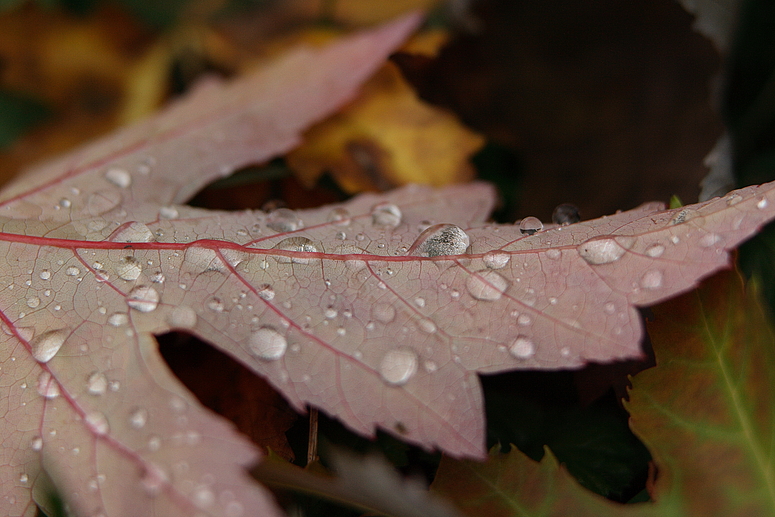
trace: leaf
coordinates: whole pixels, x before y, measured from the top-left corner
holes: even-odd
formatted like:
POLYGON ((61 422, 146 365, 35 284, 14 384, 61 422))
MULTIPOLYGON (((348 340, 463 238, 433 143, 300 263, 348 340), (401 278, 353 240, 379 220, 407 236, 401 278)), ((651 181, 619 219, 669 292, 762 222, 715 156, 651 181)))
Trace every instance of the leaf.
MULTIPOLYGON (((80 149, 66 157, 34 169, 3 191, 2 244, 6 265, 0 317, 5 329, 0 347, 3 419, 0 428, 3 443, 0 482, 4 488, 0 511, 4 515, 35 515, 32 493, 45 505, 44 480, 50 476, 72 512, 79 515, 248 515, 278 515, 266 492, 247 478, 243 468, 259 459, 258 451, 228 424, 205 411, 164 366, 152 335, 173 328, 202 328, 201 336, 218 334, 224 322, 220 313, 209 311, 216 319, 198 315, 188 306, 220 282, 209 272, 186 288, 191 272, 177 269, 175 258, 209 270, 218 264, 214 251, 176 243, 167 251, 162 241, 182 241, 185 232, 213 232, 218 218, 184 219, 176 237, 174 216, 205 216, 204 211, 166 205, 186 199, 202 185, 246 163, 270 158, 297 144, 300 130, 342 104, 419 22, 418 15, 411 15, 374 31, 354 36, 321 51, 299 50, 249 78, 224 88, 211 82, 155 118, 80 149)), ((196 306, 214 305, 202 298, 196 306)))
POLYGON ((659 468, 653 495, 656 500, 678 501, 685 515, 769 515, 775 513, 775 469, 772 437, 775 430, 775 351, 772 328, 763 310, 755 283, 745 289, 737 273, 729 272, 709 278, 699 290, 656 307, 654 322, 648 326, 654 345, 657 367, 638 374, 634 379, 627 408, 631 414, 631 426, 650 449, 659 468))
POLYGON ((471 181, 474 172, 467 160, 484 145, 484 139, 463 126, 452 114, 423 102, 403 77, 395 64, 387 63, 365 86, 360 96, 337 115, 311 128, 305 135, 305 143, 288 154, 287 161, 306 185, 311 186, 326 172, 330 172, 339 185, 347 192, 353 193, 412 183, 422 183, 436 186, 471 181))
POLYGON ((412 15, 373 32, 350 38, 323 51, 298 51, 257 76, 222 90, 212 82, 158 116, 27 173, 1 194, 5 266, 0 316, 7 327, 2 348, 5 415, 0 432, 6 442, 1 481, 16 488, 7 513, 32 513, 29 491, 44 467, 76 513, 123 515, 127 504, 135 513, 188 514, 197 508, 212 516, 249 511, 268 516, 276 512, 258 487, 244 480, 242 467, 257 460, 258 452, 221 420, 204 411, 162 365, 153 336, 174 329, 189 332, 228 353, 272 383, 299 410, 314 404, 367 436, 379 426, 427 448, 438 447, 454 455, 483 456, 484 431, 479 373, 528 368, 558 369, 640 355, 641 325, 634 306, 650 304, 692 287, 702 277, 728 264, 727 252, 775 215, 775 184, 752 187, 706 203, 668 211, 656 203, 601 219, 540 231, 540 222, 529 218, 516 225, 484 225, 495 199, 491 187, 476 183, 437 190, 413 186, 382 195, 362 195, 345 204, 304 211, 222 212, 179 206, 204 184, 248 163, 268 159, 297 145, 299 131, 343 103, 418 21, 412 15))
POLYGON ((631 517, 650 514, 648 505, 623 505, 609 501, 581 487, 565 469, 561 467, 549 449, 545 447, 545 455, 540 463, 532 460, 513 447, 509 453, 500 453, 497 446, 490 453, 488 460, 484 463, 468 460, 454 460, 444 455, 431 490, 453 501, 464 514, 473 517, 485 515, 489 517, 532 516, 607 516, 620 515, 631 517))

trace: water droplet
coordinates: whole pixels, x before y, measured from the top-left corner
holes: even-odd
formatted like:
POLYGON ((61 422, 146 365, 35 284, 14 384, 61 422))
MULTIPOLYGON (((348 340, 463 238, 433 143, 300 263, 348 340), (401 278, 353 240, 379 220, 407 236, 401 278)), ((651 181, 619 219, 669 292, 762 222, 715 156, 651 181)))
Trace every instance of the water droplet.
POLYGON ((532 235, 539 231, 543 230, 543 223, 539 219, 535 217, 530 216, 521 220, 519 226, 520 232, 524 235, 532 235))
POLYGON ((149 415, 148 411, 144 408, 135 408, 132 412, 129 417, 129 423, 132 428, 137 429, 141 429, 146 425, 149 415))
POLYGON ((348 226, 351 222, 350 215, 348 211, 344 208, 339 207, 332 210, 328 217, 328 221, 337 226, 348 226))
POLYGON ((552 222, 561 226, 565 225, 574 224, 580 221, 580 214, 578 208, 574 205, 569 203, 565 203, 557 206, 554 210, 552 216, 552 222))
POLYGON ((154 241, 154 235, 150 229, 145 224, 135 221, 134 221, 124 226, 123 226, 113 234, 112 241, 117 242, 137 243, 154 241))
POLYGON ((385 303, 378 303, 373 306, 372 311, 372 316, 374 319, 383 323, 388 323, 392 322, 395 318, 396 312, 393 306, 385 303))
POLYGON ((677 244, 680 242, 680 238, 678 236, 674 235, 670 237, 670 239, 673 244, 677 244))
POLYGON ((338 314, 338 311, 334 308, 330 306, 324 310, 324 315, 327 319, 331 319, 335 318, 338 314))
POLYGON ((37 436, 32 439, 31 443, 31 447, 33 451, 38 451, 42 450, 43 446, 43 441, 41 437, 37 436))
POLYGON ((221 299, 217 297, 212 297, 207 301, 206 305, 208 309, 214 312, 221 313, 224 309, 224 305, 221 299))
POLYGON ((744 199, 740 196, 741 195, 734 193, 736 194, 732 194, 726 198, 726 203, 728 206, 732 206, 737 204, 744 199))
POLYGON ((177 306, 171 312, 168 319, 170 326, 174 328, 189 329, 194 327, 197 322, 197 314, 191 307, 185 306, 177 306))
MULTIPOLYGON (((362 254, 366 251, 354 245, 344 244, 337 246, 332 253, 339 255, 355 255, 362 254)), ((365 268, 367 264, 365 261, 352 258, 345 258, 345 267, 350 270, 354 271, 358 271, 365 268)))
POLYGON ((663 279, 663 275, 660 271, 656 270, 650 270, 645 272, 641 278, 640 283, 641 287, 645 289, 656 289, 662 286, 663 279))
POLYGON ((160 448, 162 443, 160 437, 154 435, 149 437, 147 445, 148 450, 152 452, 158 451, 160 448))
POLYGON ((502 295, 508 287, 509 283, 504 277, 492 270, 484 270, 476 272, 468 277, 466 281, 466 287, 470 295, 476 299, 486 301, 494 301, 500 299, 502 295))
POLYGON ((536 348, 534 342, 527 337, 520 335, 512 343, 509 348, 509 351, 512 356, 518 359, 526 359, 531 357, 535 354, 536 348))
POLYGON ((137 280, 142 272, 142 266, 133 256, 126 256, 120 260, 116 270, 118 275, 122 280, 129 281, 137 280))
POLYGON ((25 484, 29 482, 29 477, 27 474, 23 473, 19 476, 19 481, 21 484, 25 484))
POLYGON ((38 394, 47 399, 52 399, 56 398, 61 394, 59 384, 56 382, 48 371, 42 371, 38 377, 37 390, 38 394))
POLYGON ((158 293, 152 286, 137 286, 130 291, 127 297, 127 305, 131 308, 144 313, 151 312, 157 308, 160 298, 158 293))
POLYGON ((51 273, 49 270, 45 269, 41 271, 39 275, 40 279, 45 280, 49 280, 51 277, 51 273))
POLYGON ((70 331, 68 328, 62 328, 45 332, 33 340, 31 344, 33 357, 41 363, 45 363, 52 359, 60 349, 69 335, 70 331))
POLYGON ((491 251, 486 253, 483 257, 483 261, 486 267, 490 269, 500 269, 507 265, 510 260, 510 254, 500 251, 491 251))
POLYGON ((437 328, 434 322, 428 319, 423 319, 418 322, 420 330, 426 333, 431 334, 436 332, 437 328))
POLYGON ((177 219, 179 216, 179 212, 175 207, 171 206, 164 206, 159 209, 159 217, 163 219, 177 219))
POLYGON ((767 208, 768 204, 768 200, 765 198, 763 198, 759 200, 756 205, 758 209, 763 209, 767 208))
POLYGON ((700 247, 706 247, 706 248, 715 246, 722 242, 722 237, 717 234, 709 233, 700 238, 699 243, 700 247))
POLYGON ((119 327, 127 324, 129 320, 127 313, 115 313, 109 316, 107 320, 108 324, 114 327, 119 327))
POLYGON ((215 496, 210 488, 204 485, 200 485, 195 488, 191 495, 193 503, 199 508, 202 509, 212 506, 215 500, 215 496))
POLYGON ((257 287, 257 293, 259 297, 263 299, 269 301, 275 298, 275 292, 271 285, 267 284, 262 284, 257 287))
POLYGON ((392 229, 400 225, 402 220, 402 212, 396 205, 388 202, 383 202, 375 205, 372 209, 372 219, 373 225, 380 227, 392 229))
POLYGON ((532 324, 532 318, 530 315, 526 314, 522 314, 518 316, 517 320, 518 324, 524 326, 528 326, 532 324))
POLYGON ((266 218, 266 225, 271 229, 277 232, 291 232, 303 228, 303 223, 294 211, 286 208, 277 208, 269 213, 266 218))
POLYGON ((423 231, 408 250, 408 254, 413 256, 430 257, 453 255, 459 255, 465 253, 470 243, 469 236, 460 227, 450 224, 437 224, 430 227, 423 231))
POLYGON ((27 307, 32 308, 36 308, 40 305, 41 301, 38 297, 31 297, 26 300, 27 307))
POLYGON ((425 299, 421 297, 418 297, 414 299, 414 304, 419 308, 423 308, 425 305, 425 299))
POLYGON ((285 353, 287 346, 287 342, 286 338, 273 328, 266 326, 259 329, 251 333, 248 343, 251 353, 260 358, 269 361, 280 359, 285 353))
POLYGON ((123 169, 117 168, 109 168, 105 174, 105 178, 107 181, 120 188, 127 188, 131 185, 132 181, 131 175, 127 171, 123 169))
POLYGON ((614 314, 616 310, 615 304, 611 302, 609 302, 604 305, 604 311, 608 314, 614 314))
POLYGON ((550 248, 545 251, 547 257, 554 260, 560 258, 562 254, 560 250, 554 248, 550 248))
POLYGON ((661 256, 665 251, 665 247, 660 244, 653 244, 646 249, 646 254, 653 258, 657 258, 661 256))
MULTIPOLYGON (((272 248, 275 249, 295 252, 310 253, 318 253, 322 248, 309 239, 304 237, 291 237, 282 240, 272 248)), ((279 255, 274 258, 280 263, 286 263, 309 264, 312 259, 304 257, 294 256, 291 257, 279 255)))
POLYGON ((67 208, 71 207, 71 202, 70 200, 66 198, 62 198, 59 202, 59 206, 63 208, 67 208))
POLYGON ((106 376, 100 372, 96 372, 91 373, 87 381, 87 389, 90 394, 95 395, 102 395, 107 391, 108 382, 106 376))
POLYGON ((627 244, 627 240, 619 241, 611 237, 597 237, 580 244, 577 248, 579 255, 588 263, 594 265, 608 264, 617 261, 625 254, 627 249, 622 244, 627 244))
POLYGON ((169 477, 162 467, 152 463, 147 463, 141 481, 141 485, 145 493, 150 497, 154 497, 158 495, 169 482, 169 477))
POLYGON ((80 272, 79 268, 74 266, 71 266, 67 268, 65 272, 67 276, 76 276, 80 274, 80 272))
POLYGON ((108 420, 102 412, 94 411, 87 414, 84 420, 89 429, 97 436, 104 436, 110 431, 108 420))
POLYGON ((399 348, 387 352, 383 357, 379 367, 379 371, 384 381, 391 385, 398 386, 406 384, 412 376, 417 372, 418 360, 416 353, 412 350, 408 348, 399 348))
POLYGON ((164 275, 161 271, 156 271, 150 278, 151 282, 160 284, 165 282, 166 279, 164 275))
POLYGON ((674 225, 681 224, 692 218, 695 215, 693 211, 687 208, 684 208, 676 213, 669 223, 670 225, 674 225))

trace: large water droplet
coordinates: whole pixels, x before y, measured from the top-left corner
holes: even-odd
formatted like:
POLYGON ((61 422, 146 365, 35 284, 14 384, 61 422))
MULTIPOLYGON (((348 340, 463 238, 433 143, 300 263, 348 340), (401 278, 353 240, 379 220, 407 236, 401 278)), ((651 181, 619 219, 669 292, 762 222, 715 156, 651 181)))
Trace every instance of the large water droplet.
POLYGON ((286 338, 273 328, 266 326, 259 329, 251 333, 248 343, 251 352, 256 356, 264 360, 270 361, 280 359, 284 354, 287 348, 287 342, 286 338))
POLYGON ((127 297, 127 305, 131 308, 144 313, 151 312, 157 308, 160 298, 158 293, 152 286, 137 286, 130 291, 127 297))
POLYGON ((137 279, 142 272, 142 266, 133 256, 127 256, 121 259, 116 269, 120 279, 127 281, 133 281, 137 279))
POLYGON ((136 242, 150 242, 154 241, 154 234, 145 224, 135 221, 134 221, 114 232, 112 240, 115 242, 125 242, 129 243, 136 242))
POLYGON ((62 329, 52 330, 46 332, 35 338, 31 344, 33 357, 41 363, 45 363, 52 359, 60 349, 71 332, 67 327, 62 329))
POLYGON ((171 312, 168 319, 170 326, 174 328, 189 329, 194 327, 197 322, 197 314, 191 307, 185 306, 177 306, 171 312))
POLYGON ((653 258, 657 258, 661 256, 665 251, 665 247, 660 244, 653 244, 646 249, 646 254, 653 258))
POLYGON ((36 308, 40 305, 41 301, 38 297, 33 296, 33 297, 28 298, 26 301, 27 306, 30 308, 36 308))
POLYGON ((383 202, 375 205, 372 209, 372 221, 375 226, 392 229, 400 225, 402 220, 402 212, 397 205, 387 202, 383 202))
POLYGON ((483 257, 483 261, 486 267, 490 269, 500 269, 507 265, 510 260, 510 254, 502 251, 491 251, 486 253, 483 257))
POLYGON ((131 185, 132 181, 131 175, 127 171, 123 169, 117 168, 109 168, 105 174, 105 178, 107 181, 120 188, 127 188, 131 185))
POLYGON ((466 281, 466 287, 470 295, 476 299, 486 301, 494 301, 500 299, 502 295, 508 287, 509 283, 505 278, 496 272, 491 270, 483 270, 476 272, 468 277, 466 281))
POLYGON ((519 335, 512 343, 509 348, 509 351, 512 356, 518 359, 526 359, 531 357, 535 354, 536 348, 534 342, 526 336, 519 335))
POLYGON ((416 373, 418 365, 418 358, 415 352, 408 348, 399 348, 387 352, 383 357, 379 367, 379 371, 384 381, 391 385, 398 386, 406 384, 412 376, 416 373))
POLYGON ((768 200, 765 198, 763 198, 759 200, 756 205, 758 209, 763 209, 767 208, 768 204, 768 200))
POLYGON ((574 205, 569 203, 565 203, 557 206, 554 210, 552 216, 552 222, 561 226, 565 225, 574 224, 580 221, 580 214, 578 208, 574 205))
POLYGON ((656 289, 661 287, 663 282, 663 275, 661 271, 655 270, 649 270, 642 275, 640 282, 640 286, 645 289, 656 289))
POLYGON ((388 323, 392 322, 395 318, 396 312, 393 306, 385 303, 376 303, 372 308, 372 316, 374 319, 383 323, 388 323))
POLYGON ((184 260, 188 267, 197 272, 214 271, 224 272, 226 270, 225 266, 221 260, 217 255, 216 251, 212 249, 199 246, 192 246, 185 251, 184 260))
POLYGON ((531 216, 521 219, 519 226, 520 232, 524 235, 532 235, 539 231, 543 230, 543 224, 538 218, 531 216))
POLYGON ((108 383, 106 376, 100 372, 94 372, 90 374, 87 380, 87 389, 90 394, 95 395, 101 395, 105 393, 107 389, 108 383))
POLYGON ((611 237, 597 237, 580 244, 577 248, 579 255, 588 263, 594 265, 606 264, 614 262, 618 260, 626 253, 626 248, 621 244, 626 244, 627 240, 619 241, 611 237))
POLYGON ((422 232, 410 248, 407 253, 413 256, 430 257, 464 254, 470 243, 470 240, 466 232, 459 227, 451 224, 436 224, 428 228, 422 232))
MULTIPOLYGON (((282 240, 273 247, 275 249, 295 252, 312 253, 316 253, 320 251, 321 247, 309 239, 304 237, 290 237, 282 240)), ((279 255, 274 258, 280 263, 288 263, 309 264, 312 260, 306 257, 292 256, 291 257, 279 255)))
POLYGON ((45 269, 40 272, 39 277, 43 280, 49 280, 51 277, 51 272, 47 269, 45 269))
POLYGON ((89 429, 97 436, 104 436, 110 431, 108 420, 102 412, 98 411, 94 411, 87 414, 84 420, 89 429))
POLYGON ((41 437, 37 436, 31 440, 31 447, 33 451, 38 451, 42 450, 43 446, 43 441, 41 437))
POLYGON ((297 230, 303 228, 303 224, 302 222, 294 211, 286 208, 279 208, 271 211, 266 218, 266 223, 269 228, 277 232, 288 232, 297 230))
POLYGON ((42 371, 38 377, 37 390, 38 394, 47 399, 53 399, 57 397, 61 394, 59 384, 56 382, 48 371, 42 371))

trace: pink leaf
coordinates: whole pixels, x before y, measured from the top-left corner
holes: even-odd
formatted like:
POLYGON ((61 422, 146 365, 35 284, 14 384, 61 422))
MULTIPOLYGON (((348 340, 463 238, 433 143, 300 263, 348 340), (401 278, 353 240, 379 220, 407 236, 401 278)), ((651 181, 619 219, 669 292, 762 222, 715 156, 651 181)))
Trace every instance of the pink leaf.
POLYGON ((264 161, 297 145, 302 130, 342 105, 419 23, 419 15, 410 15, 376 30, 353 36, 322 50, 301 49, 252 76, 224 87, 212 81, 154 118, 125 129, 21 176, 0 195, 2 208, 3 287, 0 296, 2 390, 0 394, 2 451, 0 515, 35 515, 32 493, 45 505, 45 469, 73 514, 114 516, 143 515, 280 515, 267 492, 249 479, 243 468, 259 460, 257 449, 234 431, 231 424, 205 410, 164 366, 152 335, 173 327, 190 329, 206 337, 229 331, 220 313, 212 311, 207 291, 242 286, 230 269, 237 263, 238 244, 222 250, 216 240, 233 236, 239 227, 219 225, 221 216, 172 205, 186 200, 203 185, 247 163, 264 161), (184 242, 204 238, 195 246, 184 242))

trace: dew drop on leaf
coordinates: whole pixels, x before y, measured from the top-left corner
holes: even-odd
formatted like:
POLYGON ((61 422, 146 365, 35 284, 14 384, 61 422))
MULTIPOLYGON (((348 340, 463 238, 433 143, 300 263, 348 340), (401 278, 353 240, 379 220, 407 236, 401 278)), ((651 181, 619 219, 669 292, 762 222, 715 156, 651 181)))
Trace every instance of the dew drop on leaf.
POLYGON ((90 374, 87 380, 87 388, 88 392, 92 395, 101 395, 105 393, 107 389, 108 383, 106 376, 100 372, 94 372, 90 374))
POLYGON ((105 436, 109 431, 109 424, 107 419, 103 413, 99 411, 92 411, 86 415, 84 420, 89 429, 97 436, 105 436))
POLYGON ((132 428, 137 429, 142 429, 146 425, 149 415, 148 411, 144 408, 135 408, 132 412, 129 417, 129 423, 132 428))
POLYGON ((429 319, 420 320, 418 325, 421 331, 430 334, 436 332, 437 328, 434 322, 429 319))
POLYGON ((521 219, 519 226, 520 232, 524 235, 532 235, 539 231, 543 230, 543 224, 538 218, 531 216, 521 219))
POLYGON ((661 287, 663 282, 663 275, 661 271, 657 270, 649 270, 642 275, 640 282, 640 286, 645 289, 656 289, 661 287))
POLYGON ((765 198, 763 198, 759 200, 756 205, 758 209, 763 209, 767 208, 768 204, 768 200, 765 198))
POLYGON ((120 279, 127 281, 136 281, 142 272, 142 265, 133 257, 127 256, 121 259, 116 269, 120 279))
POLYGON ((425 229, 419 236, 408 250, 408 254, 412 256, 429 257, 452 255, 457 255, 465 253, 470 243, 470 239, 466 232, 456 225, 448 224, 436 224, 425 229))
POLYGON ((397 205, 387 202, 375 204, 371 211, 373 225, 381 228, 392 229, 400 225, 402 221, 402 212, 397 205))
POLYGON ((141 479, 141 485, 145 493, 150 497, 154 497, 158 495, 169 481, 169 477, 161 467, 152 463, 148 463, 145 467, 145 470, 141 479))
POLYGON ((329 307, 325 309, 324 314, 325 318, 329 319, 333 319, 334 318, 338 315, 338 311, 334 308, 330 306, 329 307))
POLYGON ((212 297, 207 301, 206 305, 208 309, 214 312, 221 313, 224 309, 224 305, 221 299, 217 297, 212 297))
MULTIPOLYGON (((289 237, 278 242, 273 248, 274 249, 297 252, 315 253, 320 251, 320 247, 306 237, 289 237)), ((296 256, 292 257, 280 256, 275 256, 278 263, 286 263, 309 264, 312 259, 296 256)))
POLYGON ((115 327, 119 327, 127 324, 129 320, 128 319, 128 315, 125 313, 115 313, 109 316, 107 321, 109 325, 115 327))
POLYGON ((32 308, 36 308, 40 305, 41 301, 38 297, 31 297, 26 300, 27 307, 32 308))
POLYGON ((262 284, 257 287, 257 292, 258 296, 264 300, 269 301, 275 298, 275 292, 273 288, 270 284, 262 284))
POLYGON ((372 311, 372 316, 374 319, 383 323, 388 323, 392 322, 395 318, 396 314, 394 307, 386 303, 378 303, 373 306, 372 311))
POLYGON ((337 226, 348 226, 351 222, 350 214, 345 208, 339 207, 332 210, 328 217, 328 221, 337 226))
POLYGON ((277 232, 291 232, 303 228, 303 224, 302 222, 294 211, 286 208, 279 208, 271 211, 266 218, 266 223, 269 228, 277 232))
POLYGON ((42 371, 38 378, 37 385, 37 390, 38 394, 47 399, 54 399, 60 395, 60 388, 58 383, 56 382, 48 371, 42 371))
POLYGON ((169 206, 164 206, 159 209, 159 217, 163 219, 175 219, 179 217, 179 212, 175 207, 169 206))
POLYGON ((588 263, 592 265, 598 265, 611 263, 620 259, 627 251, 618 241, 611 237, 600 237, 591 239, 579 245, 577 248, 579 255, 588 263))
POLYGON ((197 314, 190 306, 176 306, 169 315, 168 323, 169 321, 170 326, 174 328, 187 329, 193 328, 197 322, 197 314))
POLYGON ((45 269, 40 272, 39 276, 41 280, 49 280, 51 277, 51 272, 47 269, 45 269))
POLYGON ((80 271, 78 267, 73 266, 69 266, 65 271, 66 275, 69 276, 76 276, 80 274, 80 271))
POLYGON ((45 363, 52 359, 60 349, 68 336, 70 331, 66 328, 48 331, 35 338, 31 344, 33 358, 42 363, 45 363))
POLYGON ((105 175, 105 179, 112 184, 120 188, 127 188, 131 185, 132 181, 131 175, 125 170, 120 168, 111 168, 106 171, 105 175))
POLYGON ((412 350, 408 348, 399 348, 387 352, 383 357, 379 366, 379 372, 385 382, 391 385, 398 386, 406 384, 412 376, 417 372, 418 360, 416 353, 412 350))
POLYGON ((574 224, 580 221, 580 214, 578 208, 574 205, 569 203, 565 203, 557 206, 554 210, 552 216, 552 222, 561 226, 565 225, 574 224))
POLYGON ((482 270, 474 273, 469 276, 466 281, 466 287, 470 295, 476 299, 486 301, 494 301, 500 299, 502 295, 508 287, 509 283, 505 278, 496 272, 491 270, 482 270))
POLYGON ((33 451, 38 451, 42 450, 43 446, 43 441, 41 437, 37 436, 32 439, 31 443, 31 447, 33 451))
POLYGON ((653 244, 646 249, 646 254, 653 258, 657 258, 661 256, 665 251, 665 247, 660 244, 653 244))
POLYGON ((535 353, 535 345, 531 339, 520 335, 512 343, 509 348, 509 351, 512 356, 518 359, 526 359, 532 357, 535 353))
POLYGON ((486 267, 490 269, 500 269, 506 266, 510 260, 510 254, 500 251, 491 251, 486 253, 483 257, 483 261, 486 267))
POLYGON ((722 237, 713 233, 709 233, 700 238, 699 242, 699 246, 707 248, 718 245, 722 241, 722 237))
POLYGON ((286 338, 273 328, 266 326, 259 329, 251 333, 248 343, 251 353, 261 359, 269 361, 280 359, 284 354, 287 348, 287 342, 286 338))
POLYGON ((133 221, 113 234, 112 240, 115 242, 139 243, 144 242, 150 242, 154 241, 154 234, 145 224, 135 221, 133 221))
POLYGON ((152 286, 137 286, 130 291, 126 300, 129 307, 138 311, 146 313, 155 310, 158 305, 160 298, 158 293, 152 286))

